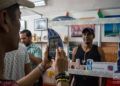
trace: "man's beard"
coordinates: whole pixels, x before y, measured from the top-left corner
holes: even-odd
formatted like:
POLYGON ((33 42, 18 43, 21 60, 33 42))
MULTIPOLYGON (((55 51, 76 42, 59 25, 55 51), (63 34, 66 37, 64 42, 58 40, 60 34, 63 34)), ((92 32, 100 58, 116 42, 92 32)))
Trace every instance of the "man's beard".
POLYGON ((25 45, 26 47, 30 45, 30 43, 26 43, 25 45))

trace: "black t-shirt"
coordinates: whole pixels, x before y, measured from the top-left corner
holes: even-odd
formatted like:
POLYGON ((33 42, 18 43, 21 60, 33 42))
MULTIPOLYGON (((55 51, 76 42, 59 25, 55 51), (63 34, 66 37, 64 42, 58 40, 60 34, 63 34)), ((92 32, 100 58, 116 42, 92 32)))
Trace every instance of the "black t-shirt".
MULTIPOLYGON (((82 48, 81 45, 79 45, 75 56, 76 59, 80 59, 80 63, 85 65, 86 64, 86 60, 89 59, 94 59, 92 60, 98 62, 101 61, 101 57, 99 52, 98 51, 98 47, 95 45, 92 46, 91 50, 86 53, 85 52, 82 48), (85 60, 85 63, 83 63, 83 60, 85 60)), ((99 86, 99 82, 98 84, 99 80, 98 82, 99 78, 98 77, 86 76, 79 75, 75 75, 73 86, 99 86)))

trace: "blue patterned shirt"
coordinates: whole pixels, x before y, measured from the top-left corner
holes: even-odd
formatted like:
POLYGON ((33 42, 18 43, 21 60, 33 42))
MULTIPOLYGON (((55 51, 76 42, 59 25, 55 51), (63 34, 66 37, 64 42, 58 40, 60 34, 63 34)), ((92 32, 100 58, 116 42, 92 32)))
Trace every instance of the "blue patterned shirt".
MULTIPOLYGON (((27 47, 28 54, 29 53, 33 55, 37 58, 41 58, 42 60, 42 52, 40 48, 37 44, 31 43, 33 44, 31 44, 28 46, 27 47)), ((37 66, 35 64, 31 62, 32 66, 32 68, 35 68, 37 66)))

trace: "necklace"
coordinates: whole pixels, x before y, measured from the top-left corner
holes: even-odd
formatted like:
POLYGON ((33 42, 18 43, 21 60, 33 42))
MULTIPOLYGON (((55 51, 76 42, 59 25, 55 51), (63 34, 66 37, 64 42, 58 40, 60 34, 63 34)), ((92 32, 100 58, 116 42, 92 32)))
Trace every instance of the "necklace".
POLYGON ((84 56, 82 62, 82 64, 85 64, 87 59, 86 58, 87 51, 88 53, 92 48, 92 46, 91 46, 87 48, 86 46, 86 49, 83 45, 82 48, 85 53, 84 54, 84 56))
POLYGON ((86 60, 86 58, 85 57, 87 52, 85 52, 84 55, 82 62, 82 64, 85 64, 86 60))

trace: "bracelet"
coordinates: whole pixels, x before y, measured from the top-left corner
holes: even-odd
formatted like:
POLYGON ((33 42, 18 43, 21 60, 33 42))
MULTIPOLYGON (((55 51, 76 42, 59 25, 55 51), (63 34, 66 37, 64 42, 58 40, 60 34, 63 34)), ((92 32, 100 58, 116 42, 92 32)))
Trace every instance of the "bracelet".
POLYGON ((56 80, 61 79, 68 79, 69 81, 69 77, 65 72, 61 72, 63 73, 60 73, 57 75, 55 77, 56 80))
POLYGON ((67 79, 57 79, 57 84, 60 82, 69 82, 69 80, 67 79))
POLYGON ((43 73, 45 72, 45 68, 43 64, 39 64, 38 66, 39 70, 43 73))

